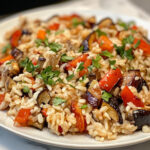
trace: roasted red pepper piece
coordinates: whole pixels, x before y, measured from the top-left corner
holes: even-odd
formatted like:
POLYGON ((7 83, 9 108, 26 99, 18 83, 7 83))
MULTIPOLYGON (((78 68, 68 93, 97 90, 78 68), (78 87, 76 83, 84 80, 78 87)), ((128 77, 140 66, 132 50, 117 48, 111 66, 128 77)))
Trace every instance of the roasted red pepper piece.
POLYGON ((61 24, 55 23, 51 25, 48 27, 50 30, 58 30, 60 25, 61 24))
POLYGON ((142 49, 144 54, 146 55, 150 55, 150 44, 148 44, 145 40, 141 39, 134 39, 134 41, 133 45, 135 45, 138 41, 139 40, 140 40, 140 44, 139 44, 138 48, 142 49))
POLYGON ((134 95, 128 87, 129 86, 125 86, 123 90, 121 91, 121 95, 120 93, 122 99, 125 106, 127 106, 128 103, 131 102, 136 106, 139 107, 144 107, 144 105, 142 101, 134 95))
POLYGON ((71 69, 76 67, 79 62, 85 62, 86 58, 87 60, 88 54, 84 54, 82 55, 81 55, 76 58, 68 63, 65 68, 67 69, 65 70, 71 70, 71 69))
POLYGON ((48 109, 47 108, 43 108, 41 111, 43 115, 43 116, 47 117, 47 111, 48 109))
POLYGON ((30 109, 22 109, 24 108, 20 109, 15 119, 15 123, 16 122, 21 126, 27 126, 27 122, 30 115, 30 109))
POLYGON ((0 94, 0 105, 2 103, 5 97, 5 94, 0 94))
POLYGON ((137 30, 139 28, 135 25, 134 25, 130 28, 133 30, 137 30))
POLYGON ((46 38, 46 34, 45 30, 41 30, 43 29, 39 30, 37 34, 37 38, 43 40, 46 38))
POLYGON ((88 60, 85 60, 83 67, 85 68, 79 72, 79 76, 81 77, 88 73, 88 67, 92 64, 92 60, 91 59, 86 59, 88 60))
POLYGON ((12 34, 10 41, 12 47, 17 47, 19 43, 20 37, 21 39, 22 31, 20 30, 21 29, 17 30, 12 34))
POLYGON ((114 70, 110 70, 99 82, 100 87, 102 90, 106 90, 108 92, 112 91, 111 90, 117 83, 122 77, 122 76, 121 72, 119 68, 118 68, 114 70))
POLYGON ((1 65, 5 62, 9 60, 13 59, 15 58, 11 55, 9 55, 5 57, 0 59, 0 65, 1 65))
POLYGON ((113 43, 112 43, 110 39, 109 41, 109 38, 107 36, 103 35, 99 37, 98 42, 100 44, 100 48, 103 50, 107 50, 111 52, 113 48, 113 43))
POLYGON ((76 120, 76 125, 79 130, 80 133, 84 132, 86 129, 86 122, 84 117, 82 113, 82 111, 79 107, 76 101, 72 101, 71 105, 71 109, 74 114, 75 114, 76 120))

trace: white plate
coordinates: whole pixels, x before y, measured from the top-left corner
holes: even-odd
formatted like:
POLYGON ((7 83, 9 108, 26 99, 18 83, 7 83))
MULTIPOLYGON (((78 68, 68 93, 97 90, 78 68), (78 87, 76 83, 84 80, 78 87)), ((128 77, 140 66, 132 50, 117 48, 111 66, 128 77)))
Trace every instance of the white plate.
MULTIPOLYGON (((25 127, 27 128, 17 128, 13 126, 13 121, 7 116, 5 112, 0 111, 0 126, 16 134, 35 141, 46 144, 51 145, 62 147, 73 148, 78 148, 83 149, 87 148, 96 149, 108 148, 117 147, 134 144, 138 143, 143 142, 150 139, 150 133, 148 134, 140 132, 137 132, 131 135, 127 135, 121 136, 118 137, 117 140, 101 142, 95 141, 94 139, 87 135, 74 135, 58 136, 51 133, 49 133, 48 129, 44 129, 43 131, 36 130, 38 129, 31 128, 25 127)), ((30 18, 38 18, 45 19, 51 16, 51 15, 60 13, 63 14, 74 12, 89 16, 94 14, 97 18, 97 20, 106 17, 110 17, 114 20, 120 18, 125 21, 129 21, 133 20, 139 25, 141 25, 148 30, 149 24, 145 21, 134 17, 124 16, 119 14, 115 14, 108 12, 104 11, 92 10, 91 11, 75 10, 73 11, 69 9, 64 9, 58 8, 52 9, 48 9, 48 7, 43 8, 45 9, 37 9, 23 12, 5 19, 0 23, 0 31, 1 35, 0 40, 1 42, 4 33, 18 23, 18 16, 21 15, 26 16, 30 18)))

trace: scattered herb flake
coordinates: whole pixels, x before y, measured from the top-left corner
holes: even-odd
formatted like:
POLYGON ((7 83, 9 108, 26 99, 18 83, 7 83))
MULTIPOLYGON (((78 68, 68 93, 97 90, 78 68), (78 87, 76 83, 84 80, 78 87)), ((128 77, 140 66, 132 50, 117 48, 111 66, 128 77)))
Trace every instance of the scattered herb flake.
POLYGON ((8 44, 6 45, 2 48, 2 52, 4 55, 7 51, 7 50, 11 48, 11 46, 12 45, 8 44))
POLYGON ((87 77, 86 76, 85 74, 84 77, 83 75, 79 81, 81 82, 85 81, 87 77))
POLYGON ((127 36, 129 37, 123 39, 122 42, 123 45, 130 44, 132 44, 134 40, 134 37, 131 35, 127 36))
POLYGON ((107 35, 107 34, 99 29, 98 28, 95 32, 97 33, 98 37, 102 36, 103 35, 107 35))
POLYGON ((69 75, 66 79, 68 80, 66 81, 70 81, 74 76, 74 74, 69 75))
POLYGON ((74 57, 68 56, 65 54, 61 56, 61 62, 66 62, 70 61, 74 59, 74 57))
POLYGON ((24 92, 22 93, 28 94, 30 90, 28 86, 24 86, 22 90, 24 92))
POLYGON ((102 51, 100 55, 105 56, 110 58, 114 56, 108 51, 106 50, 104 51, 102 51))
POLYGON ((83 45, 79 48, 79 52, 83 52, 84 46, 83 45))
POLYGON ((37 47, 41 46, 42 44, 42 40, 40 39, 36 39, 35 42, 37 47))
POLYGON ((129 49, 124 51, 124 56, 130 60, 132 60, 133 59, 132 48, 129 49))
POLYGON ((56 52, 60 51, 60 50, 62 47, 63 46, 58 43, 52 42, 53 43, 49 43, 49 46, 52 51, 56 52))
POLYGON ((55 32, 55 35, 58 35, 64 32, 64 30, 59 30, 55 32))
POLYGON ((140 40, 138 40, 136 44, 134 46, 135 49, 139 47, 138 46, 140 45, 140 40))
POLYGON ((84 66, 84 62, 81 62, 78 67, 77 70, 78 71, 82 71, 84 68, 83 64, 84 66))
POLYGON ((106 101, 107 103, 109 100, 112 96, 111 94, 105 91, 103 91, 102 94, 102 99, 106 101))
POLYGON ((59 97, 55 97, 53 100, 53 105, 56 106, 57 106, 61 104, 66 102, 66 100, 59 97))
POLYGON ((109 60, 109 63, 112 69, 116 69, 116 67, 114 66, 116 62, 116 60, 109 60))
POLYGON ((72 22, 73 27, 77 27, 79 25, 83 25, 84 27, 85 23, 84 21, 80 21, 76 18, 74 18, 73 17, 72 22))
POLYGON ((91 65, 88 67, 88 71, 91 72, 92 72, 93 68, 93 65, 91 65))
POLYGON ((84 109, 88 107, 87 104, 85 104, 83 105, 79 108, 84 109))
POLYGON ((98 69, 99 67, 100 69, 100 63, 99 62, 101 58, 102 57, 98 54, 95 59, 92 59, 92 66, 98 69))
POLYGON ((51 31, 50 30, 46 30, 46 32, 49 36, 51 33, 51 31))

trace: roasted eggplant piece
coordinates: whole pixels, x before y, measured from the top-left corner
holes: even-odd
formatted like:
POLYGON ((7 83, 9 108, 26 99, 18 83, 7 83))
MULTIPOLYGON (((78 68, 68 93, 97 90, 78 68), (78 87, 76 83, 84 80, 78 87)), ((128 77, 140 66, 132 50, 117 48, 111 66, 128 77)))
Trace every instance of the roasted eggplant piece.
POLYGON ((12 88, 16 83, 12 78, 8 77, 7 78, 5 84, 5 86, 6 92, 10 91, 12 88))
POLYGON ((38 63, 39 67, 38 70, 40 71, 42 69, 43 65, 46 60, 44 57, 39 57, 38 59, 38 63))
POLYGON ((108 27, 114 24, 111 18, 105 18, 103 19, 97 24, 99 28, 103 28, 108 27))
POLYGON ((11 54, 15 59, 15 60, 19 61, 23 56, 23 52, 17 48, 13 48, 15 49, 12 49, 11 54))
POLYGON ((27 29, 23 29, 22 31, 22 35, 31 35, 31 31, 30 33, 27 29))
POLYGON ((55 18, 56 17, 60 17, 56 14, 52 16, 47 18, 44 22, 48 22, 55 18))
POLYGON ((50 102, 51 98, 49 94, 47 89, 44 89, 44 90, 40 92, 37 98, 37 102, 39 106, 42 104, 48 104, 50 102))
POLYGON ((31 120, 28 121, 28 126, 31 126, 36 128, 40 130, 42 130, 44 127, 44 121, 43 123, 35 122, 34 122, 31 120))
POLYGON ((94 108, 98 108, 100 105, 100 100, 95 97, 89 92, 87 91, 84 96, 84 97, 90 105, 94 107, 94 108))
POLYGON ((9 71, 9 75, 11 76, 16 75, 20 72, 19 64, 15 61, 11 62, 12 69, 9 71))
POLYGON ((96 75, 94 73, 90 73, 88 76, 89 81, 86 85, 86 86, 88 89, 92 81, 96 79, 96 75))
POLYGON ((141 77, 140 72, 140 70, 129 70, 128 73, 125 74, 123 82, 124 85, 132 86, 136 88, 139 93, 142 89, 142 86, 146 86, 149 90, 149 88, 145 80, 141 77))
POLYGON ((133 112, 133 116, 135 124, 138 128, 136 129, 138 130, 142 129, 142 126, 147 125, 149 125, 150 127, 150 111, 145 110, 141 109, 137 109, 139 110, 134 110, 133 112))
POLYGON ((108 108, 107 111, 107 112, 111 118, 117 122, 119 122, 121 125, 123 122, 123 120, 122 115, 119 108, 119 104, 118 97, 116 97, 112 96, 114 97, 110 98, 108 102, 104 101, 102 102, 102 106, 106 106, 108 108))
POLYGON ((88 35, 86 39, 82 42, 81 46, 83 46, 83 51, 84 53, 92 49, 92 44, 94 41, 96 37, 96 34, 94 30, 93 32, 88 35))

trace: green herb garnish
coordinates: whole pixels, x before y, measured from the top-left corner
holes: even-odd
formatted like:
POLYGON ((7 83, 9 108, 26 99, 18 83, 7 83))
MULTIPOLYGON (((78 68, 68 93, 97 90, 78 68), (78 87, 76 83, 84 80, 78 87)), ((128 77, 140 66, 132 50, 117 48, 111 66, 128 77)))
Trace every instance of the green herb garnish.
POLYGON ((112 96, 111 94, 105 91, 103 91, 102 94, 102 99, 106 101, 107 103, 109 100, 112 96))
POLYGON ((135 50, 140 44, 140 40, 138 40, 136 44, 134 46, 135 50))
POLYGON ((49 43, 49 46, 52 51, 56 52, 60 51, 60 50, 62 47, 63 46, 58 43, 52 42, 53 43, 49 43))
POLYGON ((123 45, 130 44, 132 44, 134 40, 134 37, 131 35, 127 36, 129 37, 123 39, 122 42, 123 45))
POLYGON ((61 62, 66 62, 70 61, 74 59, 74 57, 68 56, 65 54, 61 56, 61 62))
POLYGON ((53 71, 51 66, 48 66, 48 67, 44 69, 41 73, 41 77, 43 80, 45 84, 51 85, 55 85, 58 80, 56 81, 53 80, 54 77, 58 77, 60 73, 59 71, 55 70, 53 71))
POLYGON ((69 75, 66 79, 68 80, 66 81, 70 81, 74 76, 74 74, 69 75))
POLYGON ((27 56, 25 59, 20 62, 20 66, 25 68, 27 72, 29 72, 33 74, 34 74, 34 72, 38 67, 39 69, 39 65, 33 65, 33 64, 29 59, 27 56))
POLYGON ((30 90, 28 86, 24 86, 22 90, 24 92, 22 93, 28 94, 30 90))
POLYGON ((102 36, 103 35, 107 35, 107 34, 99 29, 98 28, 95 32, 97 33, 98 37, 102 36))
POLYGON ((78 71, 82 71, 84 68, 83 64, 84 66, 84 62, 81 62, 78 67, 77 70, 78 71))
POLYGON ((35 42, 37 47, 41 46, 42 44, 42 40, 40 39, 36 39, 35 42))
POLYGON ((83 52, 84 48, 83 44, 79 49, 79 52, 83 52))
POLYGON ((128 30, 131 26, 135 24, 135 22, 133 21, 129 21, 131 22, 126 23, 121 20, 118 20, 118 24, 122 27, 125 29, 123 30, 128 30))
POLYGON ((51 33, 51 31, 50 30, 46 30, 46 32, 49 36, 51 33))
POLYGON ((85 104, 83 105, 79 108, 84 109, 88 107, 87 104, 85 104))
POLYGON ((79 25, 83 25, 84 27, 85 23, 84 21, 80 21, 76 18, 74 18, 73 20, 72 18, 72 23, 73 27, 77 27, 79 25))
POLYGON ((92 66, 98 69, 99 67, 100 69, 100 63, 99 62, 101 58, 100 54, 99 56, 98 54, 95 59, 92 59, 92 66))
POLYGON ((114 66, 116 62, 116 60, 109 60, 109 63, 112 69, 116 69, 116 67, 114 66))
POLYGON ((87 78, 85 74, 84 77, 83 75, 79 81, 82 82, 86 80, 87 78))
POLYGON ((58 35, 64 32, 64 30, 59 30, 55 32, 55 35, 58 35))
POLYGON ((106 50, 105 51, 101 51, 103 52, 99 55, 105 56, 110 58, 114 56, 112 54, 106 50))
POLYGON ((118 55, 119 54, 123 59, 125 57, 129 59, 130 60, 132 60, 134 58, 132 52, 132 48, 128 49, 130 50, 125 50, 125 47, 124 46, 120 46, 114 45, 115 48, 118 55))
POLYGON ((11 48, 11 46, 12 45, 8 44, 6 45, 2 48, 2 52, 3 54, 7 52, 7 50, 11 48))
POLYGON ((53 105, 56 106, 57 106, 61 104, 66 102, 66 100, 59 97, 55 97, 53 100, 53 105))
POLYGON ((91 72, 92 72, 93 68, 93 65, 91 65, 88 67, 88 71, 91 72))

